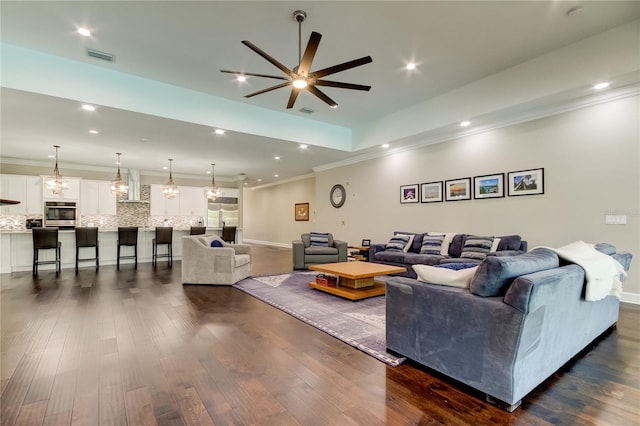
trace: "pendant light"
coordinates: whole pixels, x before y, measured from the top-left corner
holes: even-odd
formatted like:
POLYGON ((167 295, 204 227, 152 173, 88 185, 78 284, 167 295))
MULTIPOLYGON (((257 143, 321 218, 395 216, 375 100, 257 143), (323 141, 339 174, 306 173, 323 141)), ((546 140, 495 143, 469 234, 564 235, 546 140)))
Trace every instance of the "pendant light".
POLYGON ((114 180, 111 181, 110 187, 112 194, 117 195, 124 195, 128 193, 128 184, 123 180, 121 176, 120 165, 121 164, 120 159, 121 153, 116 153, 117 157, 117 174, 114 180))
POLYGON ((178 188, 175 184, 172 177, 172 163, 173 159, 169 159, 169 168, 170 170, 169 179, 165 185, 164 184, 163 193, 166 199, 172 199, 176 197, 177 196, 179 192, 178 188))
POLYGON ((210 201, 214 201, 217 197, 219 192, 218 193, 218 189, 215 184, 214 168, 215 164, 211 163, 212 169, 212 176, 211 185, 208 190, 207 193, 207 197, 210 201))
POLYGON ((47 177, 44 182, 47 189, 51 190, 53 194, 61 194, 68 187, 68 183, 63 178, 59 171, 58 164, 58 149, 61 147, 58 145, 54 145, 55 151, 55 166, 52 175, 47 177))

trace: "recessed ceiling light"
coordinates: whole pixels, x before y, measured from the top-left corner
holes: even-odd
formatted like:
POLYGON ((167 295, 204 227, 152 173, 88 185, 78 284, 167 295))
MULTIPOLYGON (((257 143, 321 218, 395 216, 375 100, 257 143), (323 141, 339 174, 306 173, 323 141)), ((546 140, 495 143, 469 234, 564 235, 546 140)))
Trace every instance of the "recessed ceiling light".
POLYGON ((47 157, 52 159, 56 157, 53 155, 48 155, 47 157))
POLYGON ((464 127, 468 127, 471 123, 470 121, 462 121, 461 123, 460 121, 460 126, 464 127))
POLYGON ((387 143, 383 144, 380 146, 385 149, 389 148, 391 146, 387 143))
POLYGON ((274 174, 274 178, 275 176, 276 178, 280 176, 278 174, 274 174))
POLYGON ((593 86, 593 89, 598 90, 604 89, 610 86, 610 83, 608 82, 602 82, 593 86))
POLYGON ((87 104, 83 104, 82 107, 83 110, 88 111, 95 111, 95 107, 92 105, 87 104))
POLYGON ((412 62, 411 62, 407 64, 405 68, 408 70, 414 70, 416 68, 416 64, 412 62))
POLYGON ((88 131, 90 132, 88 133, 95 134, 99 134, 99 131, 92 129, 88 131))
POLYGON ((298 147, 300 147, 300 149, 306 149, 308 146, 306 144, 302 144, 298 147))
POLYGON ((207 174, 211 174, 211 171, 209 170, 206 171, 207 174))
POLYGON ((221 129, 216 129, 215 132, 215 134, 220 135, 221 135, 225 134, 225 130, 221 129))
POLYGON ((257 181, 260 182, 263 180, 260 178, 258 178, 257 181))
POLYGON ((167 166, 163 166, 162 168, 163 170, 167 170, 169 168, 167 166))
POLYGON ((276 160, 280 160, 280 157, 279 156, 275 156, 274 159, 276 160))
POLYGON ((246 81, 246 77, 243 75, 238 75, 236 79, 239 82, 244 82, 246 81))
POLYGON ((77 29, 77 33, 83 36, 87 37, 91 36, 91 32, 88 29, 81 27, 77 29))

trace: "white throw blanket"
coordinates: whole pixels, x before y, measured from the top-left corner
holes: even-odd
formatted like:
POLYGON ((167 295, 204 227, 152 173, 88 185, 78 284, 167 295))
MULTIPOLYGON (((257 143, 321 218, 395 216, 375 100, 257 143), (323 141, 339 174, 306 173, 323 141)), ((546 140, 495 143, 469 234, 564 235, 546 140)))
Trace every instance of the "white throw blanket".
POLYGON ((614 295, 620 299, 622 291, 622 280, 627 275, 622 265, 612 257, 596 250, 593 244, 586 243, 582 241, 577 241, 559 248, 544 247, 556 252, 559 257, 565 260, 579 265, 584 269, 586 279, 585 300, 590 301, 595 301, 600 300, 609 295, 614 295))

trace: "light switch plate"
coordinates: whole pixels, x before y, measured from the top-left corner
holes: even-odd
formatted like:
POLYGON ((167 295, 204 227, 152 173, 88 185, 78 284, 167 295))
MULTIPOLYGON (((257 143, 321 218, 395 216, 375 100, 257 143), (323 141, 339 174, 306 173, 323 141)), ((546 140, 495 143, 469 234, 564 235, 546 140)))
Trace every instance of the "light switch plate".
POLYGON ((626 225, 627 223, 627 216, 625 215, 606 215, 605 218, 605 224, 610 225, 626 225))

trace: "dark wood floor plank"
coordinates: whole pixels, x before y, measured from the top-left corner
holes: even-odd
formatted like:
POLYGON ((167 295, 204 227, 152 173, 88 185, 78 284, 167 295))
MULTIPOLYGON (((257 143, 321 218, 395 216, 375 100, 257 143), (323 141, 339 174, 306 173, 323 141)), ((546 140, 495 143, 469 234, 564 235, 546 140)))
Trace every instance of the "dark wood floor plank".
MULTIPOLYGON (((13 426, 17 424, 128 425, 152 424, 167 425, 208 424, 225 425, 262 424, 295 425, 383 425, 445 424, 450 425, 640 425, 640 306, 622 303, 619 324, 611 333, 532 392, 512 414, 484 402, 484 395, 409 361, 395 369, 234 288, 223 286, 181 285, 179 261, 172 268, 124 265, 119 272, 115 267, 83 268, 77 276, 73 270, 63 270, 58 278, 52 271, 43 271, 35 281, 29 272, 0 275, 1 425, 13 426)), ((253 245, 253 271, 255 275, 291 272, 291 249, 253 245)))

